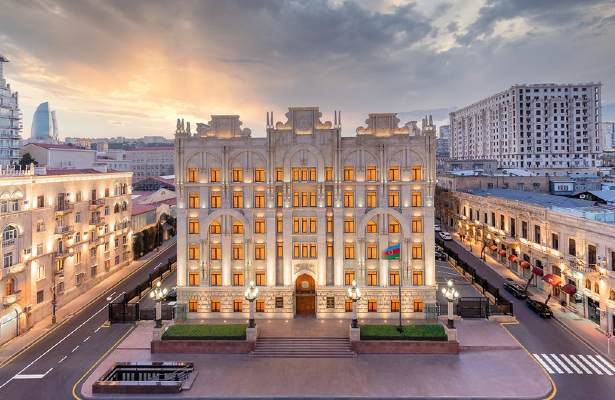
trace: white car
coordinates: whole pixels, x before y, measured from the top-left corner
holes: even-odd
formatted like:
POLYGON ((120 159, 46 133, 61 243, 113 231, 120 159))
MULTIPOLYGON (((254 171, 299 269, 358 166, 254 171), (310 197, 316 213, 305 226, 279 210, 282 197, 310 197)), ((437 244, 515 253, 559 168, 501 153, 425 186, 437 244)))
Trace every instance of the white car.
POLYGON ((452 237, 450 233, 448 232, 439 232, 439 235, 441 239, 447 241, 452 240, 452 237))
POLYGON ((434 226, 435 232, 440 232, 441 230, 441 226, 439 224, 435 224, 434 226))

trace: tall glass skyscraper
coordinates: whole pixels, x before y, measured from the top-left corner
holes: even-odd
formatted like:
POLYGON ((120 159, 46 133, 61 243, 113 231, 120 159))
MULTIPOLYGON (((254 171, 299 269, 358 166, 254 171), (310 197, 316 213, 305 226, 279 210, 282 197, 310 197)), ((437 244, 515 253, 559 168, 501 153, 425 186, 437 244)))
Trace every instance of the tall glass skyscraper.
POLYGON ((35 142, 44 142, 57 141, 58 135, 57 121, 56 118, 55 111, 51 111, 48 101, 39 105, 36 110, 33 117, 31 132, 31 139, 35 142))
POLYGON ((19 160, 19 151, 21 144, 21 114, 18 105, 18 92, 11 92, 11 87, 6 81, 3 74, 3 65, 10 61, 0 54, 0 165, 5 166, 15 163, 19 160))

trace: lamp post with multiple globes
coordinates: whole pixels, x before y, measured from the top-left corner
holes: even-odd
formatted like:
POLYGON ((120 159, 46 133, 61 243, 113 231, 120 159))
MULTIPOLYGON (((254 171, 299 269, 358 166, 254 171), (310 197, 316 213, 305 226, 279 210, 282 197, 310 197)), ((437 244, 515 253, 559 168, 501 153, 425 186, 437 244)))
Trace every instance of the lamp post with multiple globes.
POLYGON ((442 288, 443 295, 447 298, 448 302, 448 320, 447 325, 450 329, 454 328, 453 313, 453 304, 454 300, 458 298, 459 294, 457 290, 453 287, 453 280, 448 280, 446 288, 442 288))
POLYGON ((167 288, 161 288, 161 283, 159 280, 151 291, 149 296, 156 301, 156 306, 155 310, 156 312, 155 319, 156 317, 155 326, 157 328, 162 328, 162 314, 161 307, 162 301, 166 296, 168 291, 167 288))
POLYGON ((357 285, 356 281, 354 279, 350 288, 348 288, 348 296, 352 301, 352 323, 351 328, 358 328, 357 311, 357 307, 356 303, 361 300, 361 292, 357 285))
POLYGON ((246 288, 244 295, 245 299, 249 301, 249 328, 253 328, 256 326, 254 318, 254 301, 257 297, 259 292, 258 288, 255 285, 254 281, 250 281, 248 288, 246 288))

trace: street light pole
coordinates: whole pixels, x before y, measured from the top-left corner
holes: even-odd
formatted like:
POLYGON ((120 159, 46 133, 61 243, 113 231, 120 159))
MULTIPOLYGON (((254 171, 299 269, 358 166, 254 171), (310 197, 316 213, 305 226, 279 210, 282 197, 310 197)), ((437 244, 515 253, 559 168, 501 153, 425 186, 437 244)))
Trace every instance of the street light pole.
POLYGON ((259 291, 255 285, 254 281, 250 281, 249 285, 244 294, 245 299, 249 301, 249 328, 255 328, 256 324, 255 325, 254 312, 254 302, 258 295, 259 291))
POLYGON ((453 287, 453 280, 448 280, 447 284, 447 288, 442 288, 443 295, 447 298, 448 304, 448 318, 447 325, 449 329, 454 328, 453 311, 453 304, 454 300, 458 298, 459 294, 457 290, 453 287))
POLYGON ((352 301, 352 319, 351 328, 358 328, 357 307, 356 303, 361 299, 361 292, 357 285, 356 281, 354 279, 350 288, 348 288, 348 296, 352 301))
POLYGON ((156 305, 155 312, 156 312, 155 319, 155 328, 162 328, 162 319, 161 304, 163 300, 167 293, 167 288, 160 288, 162 282, 158 281, 155 286, 150 293, 150 297, 156 301, 156 305))

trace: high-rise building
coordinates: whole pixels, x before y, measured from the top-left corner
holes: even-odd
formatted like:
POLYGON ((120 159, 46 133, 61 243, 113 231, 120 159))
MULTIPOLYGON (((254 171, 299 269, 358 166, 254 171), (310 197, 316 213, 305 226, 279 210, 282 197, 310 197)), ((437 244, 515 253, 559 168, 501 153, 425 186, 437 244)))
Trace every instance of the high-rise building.
POLYGON ((36 142, 58 142, 58 129, 55 111, 51 110, 48 102, 40 103, 33 116, 31 132, 31 141, 36 142))
POLYGON ((12 91, 4 76, 4 63, 9 63, 8 59, 0 54, 0 166, 6 166, 16 163, 19 159, 19 151, 21 144, 21 115, 18 104, 18 93, 12 91))
POLYGON ((444 125, 439 127, 439 134, 436 140, 436 157, 450 157, 450 125, 444 125))
POLYGON ((529 84, 515 85, 504 91, 462 108, 450 114, 451 138, 451 157, 455 159, 496 159, 500 168, 582 168, 599 166, 602 149, 602 141, 600 133, 601 113, 601 83, 580 83, 578 84, 529 84))
POLYGON ((601 124, 601 128, 603 143, 603 147, 605 150, 610 149, 615 149, 615 122, 604 122, 601 124))
POLYGON ((178 227, 177 280, 179 305, 186 305, 187 318, 229 318, 246 319, 249 307, 244 297, 245 286, 252 280, 260 289, 255 311, 265 318, 291 318, 296 315, 311 315, 320 318, 350 318, 352 307, 347 298, 347 290, 355 280, 364 295, 357 305, 360 318, 394 318, 401 310, 404 318, 424 318, 427 305, 436 303, 434 239, 435 128, 425 120, 417 132, 407 126, 399 126, 399 120, 394 113, 370 114, 365 127, 357 127, 355 137, 342 137, 338 112, 332 121, 322 122, 318 107, 289 108, 286 121, 275 122, 271 114, 267 115, 266 137, 252 137, 249 129, 242 128, 238 115, 213 116, 208 125, 198 125, 195 133, 178 121, 175 146, 178 227))

